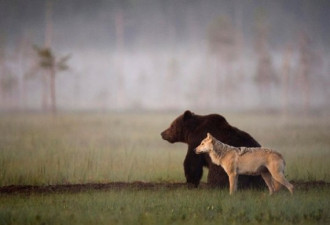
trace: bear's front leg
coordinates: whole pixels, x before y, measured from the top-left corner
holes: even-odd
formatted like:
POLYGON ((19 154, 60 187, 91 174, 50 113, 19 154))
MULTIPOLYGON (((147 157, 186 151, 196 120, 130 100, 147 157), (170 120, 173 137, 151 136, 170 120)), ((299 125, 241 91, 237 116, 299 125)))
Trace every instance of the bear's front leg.
POLYGON ((222 167, 214 164, 210 161, 209 165, 208 166, 209 170, 207 178, 207 184, 213 187, 221 187, 219 188, 227 187, 229 186, 228 177, 227 173, 226 173, 222 167))
POLYGON ((203 174, 203 159, 202 155, 196 155, 193 151, 193 149, 188 149, 188 151, 186 157, 184 161, 184 169, 186 180, 188 184, 188 186, 198 187, 199 184, 203 174))

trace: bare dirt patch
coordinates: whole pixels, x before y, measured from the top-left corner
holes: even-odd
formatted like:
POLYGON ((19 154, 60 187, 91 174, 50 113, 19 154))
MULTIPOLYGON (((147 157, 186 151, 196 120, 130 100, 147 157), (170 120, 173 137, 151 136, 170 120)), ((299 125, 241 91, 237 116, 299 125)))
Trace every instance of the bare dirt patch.
POLYGON ((43 186, 21 185, 12 185, 8 186, 0 187, 0 193, 4 193, 8 194, 15 193, 46 193, 67 192, 80 192, 92 190, 113 190, 130 189, 145 190, 156 189, 154 190, 161 189, 176 189, 181 187, 185 187, 187 185, 184 183, 157 183, 143 182, 137 181, 135 182, 121 182, 99 183, 94 183, 74 184, 70 184, 48 185, 43 186))
MULTIPOLYGON (((10 194, 23 193, 27 194, 38 193, 61 193, 65 192, 72 193, 88 191, 95 190, 121 190, 125 189, 140 190, 156 190, 165 189, 172 190, 182 188, 189 188, 186 183, 158 183, 137 181, 135 182, 121 182, 99 183, 71 184, 47 185, 42 186, 24 185, 13 185, 0 187, 0 194, 10 194)), ((295 187, 296 190, 308 190, 312 188, 330 188, 330 183, 323 181, 314 181, 310 182, 296 181, 290 181, 295 187)), ((203 189, 212 188, 205 183, 201 183, 199 188, 203 189)))

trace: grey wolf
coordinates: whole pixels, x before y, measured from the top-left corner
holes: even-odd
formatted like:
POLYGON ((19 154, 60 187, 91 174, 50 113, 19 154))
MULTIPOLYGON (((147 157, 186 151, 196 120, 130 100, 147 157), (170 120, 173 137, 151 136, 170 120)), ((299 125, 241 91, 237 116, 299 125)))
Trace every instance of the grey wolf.
POLYGON ((222 167, 228 175, 230 187, 230 194, 233 194, 237 188, 238 175, 242 174, 249 175, 261 175, 268 187, 270 195, 279 190, 283 184, 293 195, 293 185, 288 182, 284 175, 285 162, 281 154, 271 149, 260 147, 256 148, 240 147, 234 147, 223 143, 215 138, 208 132, 207 136, 195 150, 196 154, 208 153, 213 163, 222 167))

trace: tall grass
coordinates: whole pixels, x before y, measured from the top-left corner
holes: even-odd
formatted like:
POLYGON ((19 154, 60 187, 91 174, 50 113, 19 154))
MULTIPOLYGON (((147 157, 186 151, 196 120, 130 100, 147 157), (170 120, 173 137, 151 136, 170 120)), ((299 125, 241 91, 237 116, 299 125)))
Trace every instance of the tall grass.
POLYGON ((169 145, 160 138, 161 129, 167 126, 163 116, 151 115, 121 115, 117 114, 103 115, 94 115, 85 114, 81 115, 62 115, 55 118, 45 115, 9 116, 1 116, 0 121, 0 185, 21 184, 46 184, 119 181, 146 180, 158 181, 162 180, 183 181, 182 172, 182 162, 185 152, 185 146, 175 145, 169 145))
MULTIPOLYGON (((54 117, 47 115, 0 115, 0 186, 16 184, 24 185, 98 182, 127 181, 141 180, 146 181, 157 181, 184 182, 182 163, 186 153, 186 145, 182 144, 171 145, 161 139, 160 132, 165 129, 176 116, 175 114, 122 114, 111 113, 107 114, 65 114, 54 117)), ((330 137, 328 133, 330 126, 330 120, 325 117, 298 117, 282 118, 276 115, 230 114, 224 115, 230 123, 248 132, 262 144, 276 149, 284 155, 287 163, 287 174, 290 180, 321 180, 330 181, 329 173, 330 169, 330 137)))

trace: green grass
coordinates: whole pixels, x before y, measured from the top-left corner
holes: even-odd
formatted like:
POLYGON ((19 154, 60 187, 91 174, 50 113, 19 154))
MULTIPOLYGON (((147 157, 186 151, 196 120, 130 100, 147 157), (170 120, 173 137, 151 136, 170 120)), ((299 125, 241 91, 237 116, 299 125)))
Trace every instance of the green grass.
POLYGON ((0 120, 0 186, 15 184, 50 184, 96 182, 123 181, 143 180, 148 181, 161 181, 166 180, 183 181, 182 170, 182 162, 186 151, 183 145, 171 145, 160 139, 161 129, 165 128, 170 120, 165 121, 163 116, 137 115, 121 115, 117 114, 103 115, 84 115, 62 115, 55 118, 45 115, 13 116, 3 116, 0 120))
MULTIPOLYGON (((0 115, 0 186, 13 185, 38 185, 93 182, 132 181, 140 180, 148 182, 185 182, 182 163, 188 147, 184 144, 170 144, 160 139, 160 132, 169 126, 176 114, 124 114, 111 113, 107 114, 65 114, 54 117, 47 115, 0 115)), ((327 187, 321 188, 314 187, 307 190, 297 189, 292 197, 285 188, 273 196, 268 196, 267 190, 243 190, 230 197, 227 190, 209 189, 202 188, 190 190, 185 188, 153 190, 140 190, 132 189, 99 191, 93 190, 77 193, 19 194, 0 194, 0 225, 5 224, 294 224, 329 224, 330 205, 329 201, 330 191, 327 187)), ((231 124, 248 132, 263 145, 276 149, 284 155, 287 164, 286 175, 291 180, 313 181, 318 180, 330 181, 330 137, 329 133, 330 121, 326 116, 297 117, 293 116, 285 118, 271 114, 229 114, 223 114, 231 124)))
POLYGON ((188 189, 165 190, 128 190, 94 191, 82 193, 70 194, 18 195, 14 196, 8 195, 0 196, 0 224, 122 224, 242 224, 258 224, 262 223, 269 224, 325 224, 330 222, 329 218, 330 206, 329 199, 330 189, 314 189, 307 191, 298 191, 292 196, 284 191, 272 196, 268 196, 267 192, 253 191, 240 191, 234 196, 229 196, 227 190, 205 189, 186 190, 188 189))
MULTIPOLYGON (((123 181, 133 181, 137 180, 150 181, 170 181, 184 182, 183 168, 182 164, 188 147, 184 144, 170 144, 161 139, 160 132, 165 129, 176 116, 175 114, 110 114, 66 114, 53 117, 49 115, 0 115, 0 186, 16 184, 24 185, 29 184, 35 185, 73 183, 123 181)), ((287 163, 286 173, 289 179, 306 181, 315 180, 321 180, 330 181, 329 173, 330 169, 330 134, 330 120, 326 117, 293 117, 285 118, 275 115, 260 114, 260 115, 229 114, 225 116, 231 124, 249 132, 253 136, 263 145, 274 148, 283 154, 287 163)))

